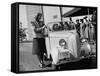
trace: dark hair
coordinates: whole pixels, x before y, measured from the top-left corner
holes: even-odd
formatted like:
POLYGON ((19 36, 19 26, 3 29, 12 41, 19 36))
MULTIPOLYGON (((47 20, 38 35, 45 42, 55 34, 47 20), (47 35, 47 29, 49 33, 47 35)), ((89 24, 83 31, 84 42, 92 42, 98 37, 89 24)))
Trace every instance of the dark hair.
POLYGON ((72 20, 71 16, 70 18, 69 18, 71 22, 72 20))
POLYGON ((79 22, 79 19, 75 20, 79 22))
POLYGON ((68 25, 68 22, 65 22, 66 25, 68 25))
POLYGON ((63 22, 59 22, 59 24, 63 25, 63 22))
POLYGON ((37 14, 35 19, 38 23, 42 15, 41 13, 37 13, 37 14))
POLYGON ((83 19, 79 19, 81 20, 79 21, 83 23, 83 19))
POLYGON ((87 16, 85 16, 84 19, 87 19, 87 16))

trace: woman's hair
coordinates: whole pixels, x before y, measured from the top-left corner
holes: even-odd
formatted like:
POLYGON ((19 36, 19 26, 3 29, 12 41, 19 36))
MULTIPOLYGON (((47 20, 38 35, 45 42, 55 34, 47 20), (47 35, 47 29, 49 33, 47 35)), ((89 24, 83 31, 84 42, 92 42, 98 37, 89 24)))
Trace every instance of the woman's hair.
POLYGON ((77 19, 76 22, 79 22, 79 19, 77 19))
POLYGON ((79 21, 83 23, 83 19, 79 19, 81 20, 79 21))
POLYGON ((69 20, 72 21, 72 18, 70 16, 69 20))
POLYGON ((87 19, 89 17, 85 16, 84 19, 87 19))
POLYGON ((41 18, 42 14, 41 13, 37 13, 37 14, 35 18, 35 19, 38 23, 41 18))

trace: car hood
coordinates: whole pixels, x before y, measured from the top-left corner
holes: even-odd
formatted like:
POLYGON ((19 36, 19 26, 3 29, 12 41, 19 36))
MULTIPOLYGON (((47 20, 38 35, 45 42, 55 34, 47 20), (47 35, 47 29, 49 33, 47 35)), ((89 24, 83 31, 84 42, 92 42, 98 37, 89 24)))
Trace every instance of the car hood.
POLYGON ((56 31, 58 32, 53 32, 49 33, 49 37, 68 37, 74 35, 76 35, 76 30, 73 30, 69 31, 58 31, 60 32, 56 31))

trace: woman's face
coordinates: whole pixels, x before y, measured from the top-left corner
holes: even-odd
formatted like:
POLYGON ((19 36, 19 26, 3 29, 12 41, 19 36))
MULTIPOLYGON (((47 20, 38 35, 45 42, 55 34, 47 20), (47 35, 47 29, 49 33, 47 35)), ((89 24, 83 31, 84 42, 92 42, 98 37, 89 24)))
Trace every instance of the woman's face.
POLYGON ((42 14, 39 20, 39 21, 43 21, 43 17, 42 14))
POLYGON ((41 19, 41 15, 40 14, 38 18, 41 19))
POLYGON ((42 16, 42 14, 38 13, 36 17, 36 21, 38 21, 39 22, 42 16))

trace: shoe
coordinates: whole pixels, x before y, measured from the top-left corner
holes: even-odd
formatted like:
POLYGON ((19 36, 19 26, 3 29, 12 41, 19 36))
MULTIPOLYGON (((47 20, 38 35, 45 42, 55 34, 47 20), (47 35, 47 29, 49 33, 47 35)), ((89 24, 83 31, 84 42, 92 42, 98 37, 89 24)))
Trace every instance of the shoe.
POLYGON ((40 63, 39 66, 41 68, 45 68, 45 65, 42 63, 40 63))

